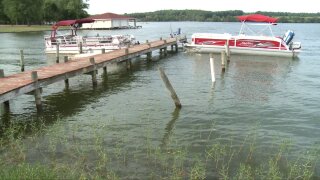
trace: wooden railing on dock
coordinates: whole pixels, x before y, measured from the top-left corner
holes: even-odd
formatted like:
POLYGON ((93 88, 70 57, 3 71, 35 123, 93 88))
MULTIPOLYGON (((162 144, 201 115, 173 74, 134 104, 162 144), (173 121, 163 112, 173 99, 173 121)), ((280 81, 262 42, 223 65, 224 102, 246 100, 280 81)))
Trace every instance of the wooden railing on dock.
POLYGON ((160 40, 149 42, 131 47, 125 49, 121 49, 102 54, 95 55, 88 57, 79 58, 67 61, 63 63, 56 64, 49 66, 42 67, 31 71, 27 71, 12 75, 8 76, 3 75, 0 79, 0 103, 10 104, 7 102, 11 99, 23 94, 34 92, 37 105, 37 109, 39 104, 39 89, 51 84, 64 80, 66 81, 70 78, 83 74, 93 72, 98 69, 102 68, 106 69, 107 64, 114 62, 129 61, 133 58, 137 57, 144 54, 147 54, 147 59, 151 58, 152 51, 157 50, 163 51, 167 54, 167 47, 170 46, 172 50, 175 45, 175 51, 178 51, 178 38, 171 38, 162 40, 162 37, 160 40), (35 80, 35 75, 38 77, 35 80))

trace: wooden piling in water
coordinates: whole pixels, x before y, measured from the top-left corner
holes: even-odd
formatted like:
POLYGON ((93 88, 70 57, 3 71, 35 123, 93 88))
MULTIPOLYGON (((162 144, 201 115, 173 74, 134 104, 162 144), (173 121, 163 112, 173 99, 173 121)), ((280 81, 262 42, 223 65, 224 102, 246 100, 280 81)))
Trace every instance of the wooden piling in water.
POLYGON ((226 52, 225 51, 221 51, 221 64, 222 72, 225 72, 226 60, 226 52))
POLYGON ((24 54, 23 50, 20 50, 20 60, 21 72, 24 72, 25 68, 24 55, 24 54))
POLYGON ((59 63, 59 46, 60 46, 58 42, 57 41, 56 48, 56 63, 59 63))
POLYGON ((167 56, 168 52, 167 54, 167 47, 165 47, 164 50, 164 56, 167 56))
MULTIPOLYGON (((103 68, 103 72, 106 76, 107 72, 107 68, 106 64, 103 68)), ((102 48, 101 53, 104 54, 105 54, 105 48, 102 48)))
POLYGON ((175 46, 175 51, 178 52, 178 44, 173 45, 175 46))
POLYGON ((230 61, 230 52, 229 41, 227 41, 225 45, 225 50, 228 64, 230 61))
POLYGON ((152 59, 152 52, 148 52, 147 55, 147 61, 151 61, 152 59))
POLYGON ((159 67, 159 69, 160 75, 167 89, 170 92, 171 96, 172 100, 173 98, 174 103, 177 108, 181 108, 182 106, 178 97, 174 89, 171 84, 162 67, 159 67))
POLYGON ((216 82, 215 81, 215 76, 214 65, 214 61, 213 54, 210 54, 210 65, 211 75, 212 83, 216 82))
POLYGON ((94 67, 92 73, 92 80, 93 86, 96 86, 97 84, 97 78, 96 65, 95 61, 93 57, 90 58, 90 62, 94 67))
MULTIPOLYGON (((65 84, 65 88, 68 89, 69 87, 69 79, 66 79, 64 80, 65 84)), ((64 56, 64 63, 67 63, 68 61, 68 56, 64 56)))
MULTIPOLYGON (((146 52, 147 57, 147 61, 151 61, 152 59, 152 51, 151 51, 147 53, 146 52)), ((150 47, 148 48, 151 48, 151 43, 150 45, 149 40, 146 40, 146 44, 150 47)))
POLYGON ((32 80, 34 83, 35 88, 34 92, 36 107, 38 111, 41 111, 42 109, 41 94, 41 90, 39 86, 38 77, 37 71, 32 71, 31 76, 32 80))

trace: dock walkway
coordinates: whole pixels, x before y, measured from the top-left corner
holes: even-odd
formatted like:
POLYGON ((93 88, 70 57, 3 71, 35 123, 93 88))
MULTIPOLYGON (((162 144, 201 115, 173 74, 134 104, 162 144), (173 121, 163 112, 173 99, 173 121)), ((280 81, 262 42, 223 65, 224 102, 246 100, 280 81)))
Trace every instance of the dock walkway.
MULTIPOLYGON (((14 98, 20 95, 29 93, 34 92, 35 96, 41 93, 36 93, 36 91, 48 85, 59 81, 66 80, 73 77, 87 73, 91 73, 95 71, 100 68, 105 68, 109 63, 118 62, 129 60, 135 57, 146 54, 150 57, 153 50, 164 50, 165 55, 167 52, 167 47, 171 46, 172 50, 174 45, 177 52, 178 50, 178 38, 171 38, 162 40, 162 39, 151 42, 147 42, 143 44, 137 45, 123 49, 113 51, 102 54, 95 55, 88 57, 77 58, 66 62, 38 68, 33 70, 7 76, 0 77, 0 103, 3 103, 9 105, 9 100, 14 98), (36 74, 36 77, 33 75, 36 74)), ((37 100, 40 97, 36 97, 36 103, 38 108, 37 100)), ((40 98, 41 101, 41 95, 40 98)))

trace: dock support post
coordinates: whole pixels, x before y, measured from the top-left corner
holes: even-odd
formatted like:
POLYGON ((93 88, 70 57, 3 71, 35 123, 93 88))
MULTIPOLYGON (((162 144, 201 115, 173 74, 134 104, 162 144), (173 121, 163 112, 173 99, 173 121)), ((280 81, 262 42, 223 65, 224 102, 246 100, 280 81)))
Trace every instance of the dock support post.
POLYGON ((127 59, 126 62, 126 69, 129 70, 132 68, 132 64, 131 59, 127 59))
POLYGON ((25 68, 24 58, 24 54, 23 50, 20 50, 20 60, 21 72, 24 72, 25 68))
POLYGON ((79 44, 79 53, 82 54, 83 52, 83 43, 81 41, 79 44))
POLYGON ((160 40, 162 40, 162 37, 160 37, 160 40))
POLYGON ((58 42, 56 45, 56 63, 59 63, 59 46, 60 46, 58 42))
MULTIPOLYGON (((6 101, 2 104, 4 105, 4 110, 6 110, 4 111, 9 110, 10 106, 10 105, 9 101, 6 101)), ((5 77, 4 72, 4 70, 2 69, 0 69, 0 79, 5 77)))
MULTIPOLYGON (((66 79, 64 80, 65 84, 65 88, 68 89, 69 87, 69 79, 66 79)), ((64 63, 67 63, 68 61, 68 56, 64 56, 64 63)))
POLYGON ((147 60, 150 61, 152 60, 152 52, 148 52, 147 55, 147 60))
POLYGON ((229 41, 227 41, 225 45, 225 49, 227 58, 227 63, 231 62, 230 61, 230 52, 229 41))
POLYGON ((32 79, 34 82, 35 89, 34 92, 35 99, 36 105, 37 110, 40 111, 42 110, 41 94, 41 91, 39 87, 38 76, 37 71, 32 71, 31 75, 32 79))
POLYGON ((222 72, 225 72, 226 60, 226 52, 225 51, 221 51, 221 64, 222 72))
MULTIPOLYGON (((147 53, 146 52, 147 57, 147 61, 151 61, 152 59, 152 51, 151 51, 147 53)), ((146 43, 149 47, 150 49, 151 47, 151 45, 147 39, 146 42, 146 43)))
POLYGON ((214 65, 214 61, 213 54, 210 54, 210 65, 211 75, 212 83, 216 82, 215 81, 215 76, 214 65))
POLYGON ((171 52, 173 52, 173 45, 171 45, 171 52))
POLYGON ((97 84, 97 77, 96 66, 95 61, 93 57, 91 57, 90 60, 90 62, 93 66, 94 67, 92 73, 92 80, 93 86, 96 86, 97 84))
POLYGON ((171 98, 172 98, 176 107, 177 108, 181 108, 182 106, 178 97, 174 89, 171 84, 162 67, 159 67, 159 69, 160 75, 167 89, 170 93, 171 94, 171 98))
MULTIPOLYGON (((131 59, 127 59, 126 62, 126 69, 129 70, 130 70, 132 66, 131 59)), ((125 55, 128 55, 129 53, 129 48, 125 48, 125 55)))
MULTIPOLYGON (((106 76, 107 72, 107 68, 106 64, 103 68, 103 72, 106 76)), ((105 54, 105 48, 102 48, 101 53, 104 54, 105 54)))
POLYGON ((164 56, 167 56, 167 47, 165 47, 164 50, 164 56))
POLYGON ((175 51, 178 52, 178 44, 175 44, 175 51))
POLYGON ((106 64, 103 68, 103 72, 106 76, 107 74, 107 66, 106 64))

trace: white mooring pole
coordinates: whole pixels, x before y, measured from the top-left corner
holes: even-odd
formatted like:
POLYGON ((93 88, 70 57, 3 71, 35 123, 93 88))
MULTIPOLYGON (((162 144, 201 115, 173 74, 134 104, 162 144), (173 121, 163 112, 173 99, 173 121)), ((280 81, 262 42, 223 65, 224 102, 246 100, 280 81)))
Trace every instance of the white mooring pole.
POLYGON ((214 65, 214 61, 213 54, 210 54, 210 65, 211 73, 212 83, 216 82, 215 81, 215 76, 214 65))

